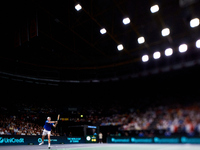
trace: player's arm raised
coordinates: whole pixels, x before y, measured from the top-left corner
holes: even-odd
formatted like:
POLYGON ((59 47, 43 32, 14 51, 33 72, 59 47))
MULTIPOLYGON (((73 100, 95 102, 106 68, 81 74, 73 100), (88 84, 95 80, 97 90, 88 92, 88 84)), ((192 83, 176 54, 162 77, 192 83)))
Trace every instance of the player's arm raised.
POLYGON ((47 123, 57 123, 57 121, 50 121, 47 123))
POLYGON ((52 126, 55 128, 56 128, 57 124, 57 123, 52 126))

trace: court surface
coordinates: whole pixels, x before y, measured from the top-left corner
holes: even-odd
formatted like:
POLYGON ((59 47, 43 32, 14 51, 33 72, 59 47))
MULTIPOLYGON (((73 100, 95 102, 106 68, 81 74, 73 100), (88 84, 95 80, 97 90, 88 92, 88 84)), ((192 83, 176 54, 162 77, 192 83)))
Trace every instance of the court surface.
MULTIPOLYGON (((61 144, 63 145, 59 144, 60 145, 54 144, 56 145, 52 145, 51 150, 200 150, 200 145, 192 145, 188 144, 184 145, 178 145, 157 144, 158 145, 150 144, 61 144)), ((47 145, 37 146, 39 145, 23 145, 21 146, 0 146, 0 150, 48 150, 47 145)))

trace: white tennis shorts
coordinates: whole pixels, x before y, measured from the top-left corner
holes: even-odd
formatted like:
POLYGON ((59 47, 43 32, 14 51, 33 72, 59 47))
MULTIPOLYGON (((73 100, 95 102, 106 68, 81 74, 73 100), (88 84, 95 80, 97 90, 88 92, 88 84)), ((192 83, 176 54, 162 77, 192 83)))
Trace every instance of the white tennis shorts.
POLYGON ((51 131, 46 131, 48 130, 44 129, 42 135, 46 136, 47 135, 51 135, 51 131))

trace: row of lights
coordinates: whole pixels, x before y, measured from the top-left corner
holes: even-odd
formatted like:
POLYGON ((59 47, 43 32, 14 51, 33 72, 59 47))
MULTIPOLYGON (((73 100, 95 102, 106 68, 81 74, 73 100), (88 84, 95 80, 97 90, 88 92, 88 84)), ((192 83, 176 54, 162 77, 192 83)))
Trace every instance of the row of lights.
MULTIPOLYGON (((190 27, 193 28, 199 26, 200 22, 199 18, 195 18, 191 20, 190 23, 190 27)), ((168 28, 164 28, 161 32, 162 36, 164 37, 169 35, 170 33, 170 29, 168 28)), ((159 6, 157 5, 155 5, 150 8, 151 13, 155 13, 159 11, 159 6)), ((130 18, 127 17, 122 20, 122 21, 124 25, 126 25, 130 23, 131 22, 130 18)), ((145 38, 142 36, 137 39, 138 43, 138 44, 142 44, 145 43, 145 38)), ((124 48, 122 44, 119 44, 117 47, 118 51, 122 51, 124 48)), ((80 4, 77 4, 75 7, 76 10, 79 11, 83 8, 82 7, 80 4)), ((105 28, 101 28, 103 29, 100 29, 100 33, 102 34, 106 34, 106 32, 107 32, 105 28)))
MULTIPOLYGON (((199 26, 200 22, 200 20, 197 18, 195 18, 191 20, 190 23, 190 27, 193 28, 199 26)), ((164 37, 168 36, 170 33, 170 29, 169 28, 165 28, 161 31, 161 35, 164 37)), ((142 44, 145 43, 145 38, 142 36, 137 39, 138 43, 138 44, 142 44)), ((123 45, 121 44, 119 45, 117 46, 119 47, 117 47, 119 51, 123 50, 123 45)))
MULTIPOLYGON (((178 48, 180 53, 183 53, 187 51, 188 49, 188 45, 187 44, 183 44, 178 47, 180 48, 178 48)), ((164 53, 165 53, 165 56, 171 56, 173 53, 173 49, 171 48, 167 48, 164 53)), ((157 51, 153 53, 153 58, 155 59, 159 59, 161 57, 161 53, 158 51, 157 51)), ((149 60, 149 56, 147 55, 143 55, 142 58, 143 63, 144 62, 148 62, 149 60)), ((200 48, 200 39, 196 41, 196 47, 199 48, 200 48)))

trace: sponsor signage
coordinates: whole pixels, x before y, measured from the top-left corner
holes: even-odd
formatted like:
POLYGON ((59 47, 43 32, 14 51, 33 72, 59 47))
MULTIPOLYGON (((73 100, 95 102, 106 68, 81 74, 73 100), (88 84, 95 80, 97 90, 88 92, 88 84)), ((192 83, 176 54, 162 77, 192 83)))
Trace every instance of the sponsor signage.
POLYGON ((97 137, 94 135, 87 135, 86 138, 86 143, 96 143, 97 141, 97 137))
POLYGON ((20 138, 10 137, 11 138, 7 137, 0 137, 0 144, 5 144, 3 143, 7 144, 16 143, 16 144, 20 143, 24 143, 24 138, 20 138))
POLYGON ((85 143, 84 137, 67 137, 67 143, 85 143))
POLYGON ((110 141, 112 142, 110 143, 130 143, 130 138, 125 138, 121 137, 123 138, 118 138, 112 137, 110 141))
MULTIPOLYGON (((13 136, 3 135, 5 136, 0 136, 0 146, 3 145, 31 145, 29 144, 33 145, 37 145, 42 142, 42 140, 41 136, 13 136)), ((85 137, 74 137, 58 136, 51 136, 51 144, 65 144, 82 143, 86 143, 86 141, 85 137)), ((44 140, 44 143, 48 144, 48 141, 47 136, 44 140)))
MULTIPOLYGON (((200 144, 200 137, 187 137, 184 136, 180 137, 154 137, 150 138, 140 137, 108 137, 107 139, 107 143, 130 143, 135 144, 140 143, 144 143, 151 144, 149 143, 166 144, 182 144, 200 144)), ((15 136, 1 135, 0 138, 0 146, 3 145, 28 145, 32 144, 33 145, 37 145, 42 142, 41 136, 15 136)), ((54 144, 67 144, 86 143, 96 143, 97 141, 97 137, 93 135, 88 135, 85 137, 73 137, 57 136, 59 137, 53 136, 51 138, 51 143, 54 144)), ((46 137, 44 141, 47 145, 48 142, 48 140, 46 137)))
MULTIPOLYGON (((49 140, 52 142, 58 142, 58 139, 52 138, 49 140)), ((42 138, 38 138, 37 142, 38 140, 38 143, 40 143, 42 142, 42 138)), ((44 139, 44 142, 48 142, 48 139, 44 139)))
POLYGON ((189 137, 181 137, 181 143, 185 143, 196 144, 200 144, 200 138, 191 137, 187 138, 189 137))
POLYGON ((164 138, 154 137, 154 143, 180 143, 180 139, 178 137, 176 138, 164 138))
POLYGON ((174 144, 178 143, 187 144, 185 143, 192 144, 200 144, 200 137, 156 137, 148 138, 142 137, 144 138, 138 137, 108 137, 107 140, 108 143, 147 143, 148 145, 148 143, 167 144, 165 143, 170 144, 174 144))
POLYGON ((153 139, 151 138, 131 138, 131 142, 134 143, 153 143, 153 139))

